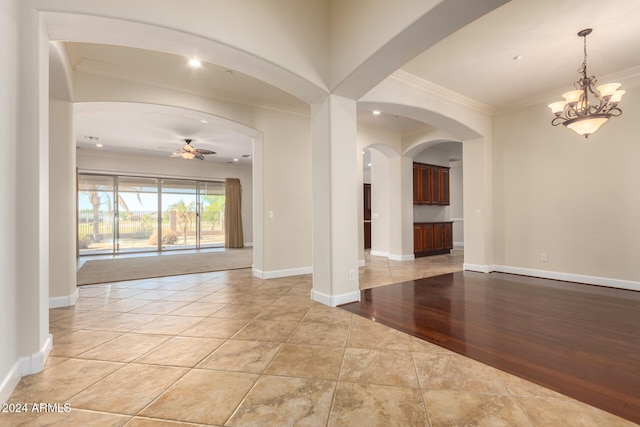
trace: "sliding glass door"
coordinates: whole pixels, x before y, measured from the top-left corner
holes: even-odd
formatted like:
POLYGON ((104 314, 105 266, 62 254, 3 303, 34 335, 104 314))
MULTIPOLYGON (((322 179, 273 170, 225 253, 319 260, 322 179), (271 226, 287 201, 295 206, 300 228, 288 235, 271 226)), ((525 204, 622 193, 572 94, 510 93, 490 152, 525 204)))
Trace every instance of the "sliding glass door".
POLYGON ((78 174, 78 242, 80 255, 114 254, 136 252, 160 251, 224 246, 224 218, 225 182, 216 182, 145 177, 111 176, 92 174, 78 174))
POLYGON ((115 210, 118 213, 116 217, 116 246, 115 250, 117 253, 128 252, 153 251, 158 249, 157 237, 158 223, 158 180, 154 178, 126 177, 116 177, 117 194, 115 210))
POLYGON ((94 175, 80 175, 78 179, 78 209, 77 216, 79 253, 88 255, 113 253, 115 233, 114 228, 113 202, 115 192, 114 177, 94 175))
POLYGON ((200 182, 199 187, 200 207, 199 211, 200 223, 200 227, 199 240, 201 247, 221 246, 225 243, 224 226, 225 194, 225 184, 220 182, 200 182))
POLYGON ((198 221, 197 210, 197 183, 194 181, 164 179, 162 182, 162 249, 194 249, 198 247, 197 236, 198 221))

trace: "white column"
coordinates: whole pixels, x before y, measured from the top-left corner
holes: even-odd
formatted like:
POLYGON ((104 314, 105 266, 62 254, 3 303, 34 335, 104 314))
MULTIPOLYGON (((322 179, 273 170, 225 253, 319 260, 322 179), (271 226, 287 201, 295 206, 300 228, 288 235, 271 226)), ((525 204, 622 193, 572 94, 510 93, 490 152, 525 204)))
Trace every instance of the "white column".
POLYGON ((358 265, 358 215, 358 191, 356 102, 336 95, 330 95, 312 105, 312 161, 313 241, 313 282, 312 299, 331 306, 360 300, 358 265))
POLYGON ((464 269, 485 272, 493 271, 493 210, 491 164, 491 153, 490 138, 479 138, 463 142, 463 189, 465 250, 464 255, 464 269))
POLYGON ((74 305, 77 299, 76 274, 76 211, 75 207, 76 193, 75 177, 76 161, 76 151, 73 135, 73 106, 71 102, 62 100, 50 99, 50 127, 49 131, 50 151, 49 192, 49 225, 50 229, 49 242, 50 269, 49 290, 49 306, 53 308, 74 305))
POLYGON ((48 40, 38 12, 33 9, 30 2, 21 2, 20 74, 18 121, 16 176, 17 191, 15 208, 17 212, 16 227, 17 243, 16 247, 17 291, 20 368, 22 375, 38 372, 43 368, 51 348, 51 337, 48 333, 49 225, 49 196, 48 189, 49 167, 48 132, 48 99, 49 95, 48 78, 48 40))
POLYGON ((414 259, 413 248, 413 163, 412 158, 397 156, 389 158, 389 165, 390 193, 390 253, 389 258, 393 260, 402 261, 410 260, 414 259))
POLYGON ((371 163, 372 217, 371 256, 389 257, 390 253, 390 237, 391 211, 396 209, 400 206, 393 204, 391 192, 396 191, 396 188, 391 187, 389 165, 389 159, 382 153, 375 149, 371 149, 371 163))
POLYGON ((0 141, 3 141, 3 149, 0 158, 0 210, 2 217, 0 224, 0 298, 0 403, 4 403, 9 397, 20 378, 19 368, 17 362, 19 355, 17 318, 19 310, 17 306, 17 269, 16 262, 18 258, 16 254, 17 239, 16 220, 17 222, 16 196, 18 189, 16 181, 16 161, 18 153, 17 145, 18 133, 16 118, 16 110, 18 102, 19 63, 19 0, 0 1, 0 50, 3 54, 3 59, 0 63, 0 133, 0 141))

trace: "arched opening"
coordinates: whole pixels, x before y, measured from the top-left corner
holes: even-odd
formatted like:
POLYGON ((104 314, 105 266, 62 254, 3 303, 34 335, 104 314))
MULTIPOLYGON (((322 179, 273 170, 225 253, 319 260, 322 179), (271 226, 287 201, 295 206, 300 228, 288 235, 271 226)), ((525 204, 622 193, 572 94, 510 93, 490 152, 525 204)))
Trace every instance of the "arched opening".
POLYGON ((254 158, 254 142, 262 140, 260 133, 244 125, 207 113, 178 107, 132 102, 82 102, 74 104, 74 128, 77 165, 79 173, 78 206, 78 238, 80 255, 145 253, 189 249, 221 248, 227 246, 225 236, 225 179, 230 178, 238 179, 242 188, 242 228, 246 245, 253 245, 253 195, 252 165, 254 158), (206 150, 201 159, 184 159, 186 139, 193 150, 206 150))
MULTIPOLYGON (((143 112, 149 114, 158 114, 160 118, 181 115, 186 120, 193 120, 195 124, 205 126, 200 123, 206 121, 209 128, 216 128, 218 133, 222 133, 226 142, 250 141, 249 149, 240 155, 227 159, 235 167, 244 162, 251 164, 243 190, 252 200, 248 203, 243 203, 243 210, 249 210, 249 214, 245 216, 247 222, 244 227, 249 233, 245 234, 245 242, 254 247, 254 271, 262 272, 270 269, 265 266, 264 243, 265 228, 263 210, 264 195, 263 134, 256 130, 260 116, 236 104, 203 98, 193 93, 197 88, 187 86, 187 92, 191 91, 191 95, 187 96, 172 94, 157 95, 152 91, 161 92, 172 87, 149 78, 149 82, 141 81, 144 75, 137 76, 131 75, 130 70, 119 70, 115 67, 109 72, 91 69, 91 62, 77 62, 78 57, 71 60, 66 57, 67 49, 59 42, 50 42, 52 55, 50 64, 51 78, 57 81, 50 86, 58 88, 69 87, 68 91, 63 95, 58 95, 61 100, 106 101, 103 105, 152 105, 155 110, 143 112), (102 85, 119 78, 141 84, 139 87, 123 84, 120 93, 104 91, 102 85), (76 84, 76 93, 71 93, 74 87, 71 76, 74 66, 76 72, 83 74, 80 84, 76 84), (65 86, 59 83, 66 80, 71 83, 65 86), (143 87, 148 82, 153 88, 143 87)), ((56 25, 70 25, 65 30, 74 34, 68 39, 73 43, 84 43, 88 41, 98 41, 102 43, 114 43, 114 45, 100 45, 101 52, 107 56, 110 49, 127 49, 135 53, 127 54, 130 58, 143 57, 147 59, 154 57, 159 58, 169 56, 166 52, 142 50, 139 47, 157 47, 151 37, 142 37, 137 40, 120 41, 117 35, 108 33, 98 37, 99 30, 94 35, 84 32, 85 28, 77 18, 47 13, 47 25, 61 31, 56 25)), ((238 81, 232 84, 243 86, 250 85, 255 88, 254 92, 263 96, 277 96, 285 110, 308 109, 308 104, 304 101, 252 77, 236 72, 230 68, 215 65, 215 70, 208 69, 217 78, 231 76, 238 81)), ((156 143, 163 139, 159 134, 150 133, 149 138, 155 137, 155 141, 148 142, 153 145, 153 149, 175 147, 188 133, 193 131, 189 125, 180 124, 173 129, 172 136, 175 141, 164 139, 162 144, 156 143)), ((184 53, 188 44, 197 44, 198 38, 190 35, 180 35, 170 30, 165 36, 173 39, 170 50, 174 54, 184 53)), ((119 148, 131 158, 148 154, 153 155, 142 147, 143 140, 127 147, 120 144, 119 148)), ((293 77, 289 76, 294 87, 284 86, 302 97, 311 97, 313 89, 301 87, 307 84, 298 85, 293 77)), ((255 66, 248 69, 273 83, 280 83, 289 77, 283 75, 278 77, 275 72, 267 72, 263 77, 255 66)), ((242 61, 236 65, 237 58, 227 49, 225 58, 216 58, 219 62, 246 67, 247 63, 242 61)), ((165 168, 163 174, 190 176, 194 174, 196 169, 173 172, 165 168)), ((112 20, 97 19, 100 23, 99 28, 103 29, 115 24, 112 20)), ((150 27, 142 25, 139 29, 143 35, 149 35, 150 27)), ((88 132, 81 132, 79 138, 95 136, 88 132)), ((146 161, 137 161, 133 167, 143 165, 146 161)), ((220 147, 212 149, 221 155, 220 147)), ((93 166, 93 169, 101 169, 105 166, 93 166)), ((224 164, 218 169, 233 166, 224 164)), ((51 36, 56 37, 57 31, 52 31, 51 36)), ((200 135, 203 140, 211 136, 200 135)), ((75 159, 73 164, 68 166, 75 169, 75 159)), ((135 25, 131 23, 119 23, 123 25, 135 25)), ((59 127, 60 123, 55 123, 51 126, 59 127)), ((214 68, 213 64, 206 64, 210 68, 214 68)), ((128 126, 119 126, 124 130, 128 126)), ((72 141, 65 141, 68 146, 72 141)), ((205 170, 204 175, 211 174, 205 170)), ((163 163, 157 159, 155 163, 163 163)), ((166 152, 160 155, 170 155, 166 152)), ((199 169, 204 169, 202 163, 199 169)))

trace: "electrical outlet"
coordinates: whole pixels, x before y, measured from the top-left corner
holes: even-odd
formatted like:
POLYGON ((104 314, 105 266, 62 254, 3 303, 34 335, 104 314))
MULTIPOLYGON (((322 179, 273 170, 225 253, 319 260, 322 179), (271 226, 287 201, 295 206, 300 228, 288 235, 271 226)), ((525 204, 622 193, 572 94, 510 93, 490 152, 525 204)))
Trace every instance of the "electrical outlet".
POLYGON ((350 270, 349 273, 349 280, 353 281, 354 279, 355 281, 355 270, 350 270))
POLYGON ((545 262, 549 261, 548 260, 548 256, 547 253, 541 253, 540 256, 540 261, 545 262))

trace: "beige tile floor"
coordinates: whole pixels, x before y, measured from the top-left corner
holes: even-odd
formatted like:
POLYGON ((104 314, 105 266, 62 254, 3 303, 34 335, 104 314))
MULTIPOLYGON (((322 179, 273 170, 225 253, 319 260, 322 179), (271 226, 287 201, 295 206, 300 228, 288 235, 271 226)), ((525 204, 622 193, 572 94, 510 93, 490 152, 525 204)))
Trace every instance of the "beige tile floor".
MULTIPOLYGON (((394 426, 629 426, 634 424, 416 338, 336 308, 332 308, 310 301, 311 276, 266 280, 255 279, 248 270, 231 271, 114 283, 82 287, 76 307, 50 310, 50 326, 55 345, 43 372, 23 378, 7 403, 31 403, 69 404, 70 412, 0 413, 1 426, 196 426, 394 426)), ((406 267, 390 263, 385 274, 382 260, 370 259, 361 274, 369 283, 382 284, 373 276, 386 274, 395 280, 425 268, 422 259, 406 267)))
POLYGON ((360 289, 366 289, 419 278, 433 276, 463 270, 464 253, 461 248, 455 248, 449 254, 421 257, 411 261, 393 261, 383 257, 371 256, 368 250, 365 254, 365 261, 366 267, 360 269, 360 289))

